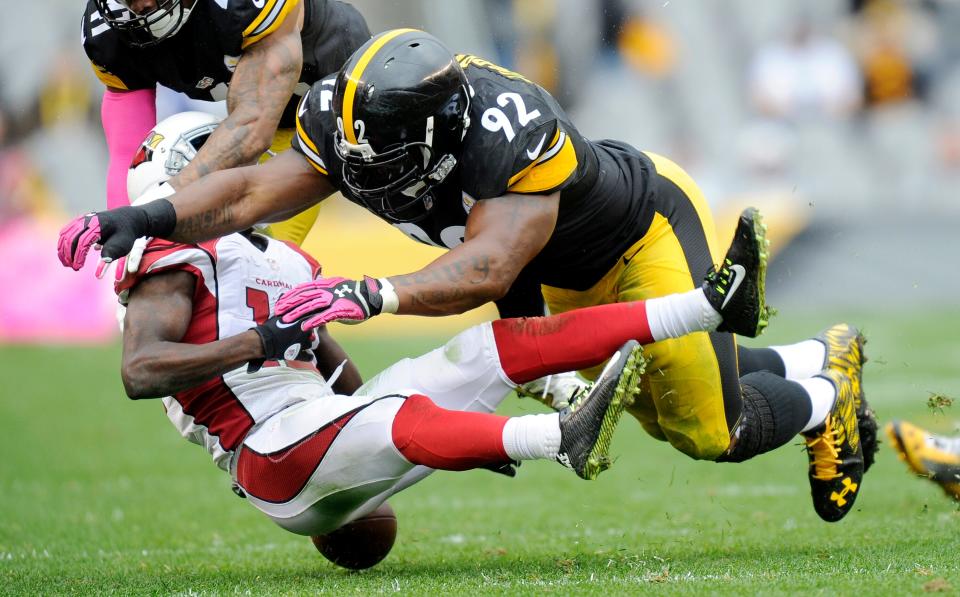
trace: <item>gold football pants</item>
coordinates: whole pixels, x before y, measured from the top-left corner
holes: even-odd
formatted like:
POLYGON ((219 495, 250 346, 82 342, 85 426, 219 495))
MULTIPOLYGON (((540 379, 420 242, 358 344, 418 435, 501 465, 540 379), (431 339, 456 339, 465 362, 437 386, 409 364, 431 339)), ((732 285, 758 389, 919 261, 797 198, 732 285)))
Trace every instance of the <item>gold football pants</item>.
MULTIPOLYGON (((551 314, 592 305, 641 300, 689 291, 700 286, 710 266, 723 260, 717 244, 713 217, 701 191, 687 173, 671 161, 658 155, 647 153, 657 169, 649 181, 656 212, 649 228, 642 238, 630 247, 601 280, 588 290, 579 291, 543 286, 542 290, 551 314)), ((641 384, 640 395, 630 412, 652 436, 669 442, 676 448, 694 458, 714 460, 728 448, 731 432, 740 417, 741 405, 735 339, 729 334, 699 332, 679 338, 662 341, 644 347, 645 354, 651 360, 641 384)), ((601 366, 582 373, 591 379, 600 373, 601 366)))
MULTIPOLYGON (((320 205, 319 203, 286 220, 270 224, 267 230, 268 234, 275 239, 289 241, 301 245, 315 222, 319 213, 320 205)), ((293 135, 293 129, 278 129, 275 134, 269 150, 276 155, 290 149, 293 135)), ((262 163, 271 157, 266 155, 259 161, 262 163)))

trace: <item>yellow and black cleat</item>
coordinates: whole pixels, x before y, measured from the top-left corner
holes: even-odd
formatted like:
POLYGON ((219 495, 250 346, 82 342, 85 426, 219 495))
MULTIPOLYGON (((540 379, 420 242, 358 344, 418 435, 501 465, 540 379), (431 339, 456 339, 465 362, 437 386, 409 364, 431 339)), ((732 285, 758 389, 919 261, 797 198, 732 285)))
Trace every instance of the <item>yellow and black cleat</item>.
POLYGON ((913 472, 919 476, 925 477, 938 484, 953 499, 960 501, 960 438, 948 438, 932 434, 908 422, 892 421, 885 428, 890 439, 892 447, 913 472))
POLYGON ((836 522, 843 518, 852 508, 860 489, 864 468, 864 461, 856 415, 855 392, 859 385, 859 375, 854 376, 845 371, 827 368, 820 376, 832 382, 837 391, 835 402, 823 425, 804 434, 809 462, 809 477, 814 507, 818 515, 825 521, 836 522))
POLYGON ((875 455, 878 450, 878 420, 866 400, 862 383, 862 369, 867 360, 864 351, 866 340, 856 327, 846 323, 841 323, 828 328, 814 338, 824 344, 826 348, 823 370, 834 370, 850 374, 853 386, 854 402, 864 460, 864 472, 868 471, 875 461, 875 455))

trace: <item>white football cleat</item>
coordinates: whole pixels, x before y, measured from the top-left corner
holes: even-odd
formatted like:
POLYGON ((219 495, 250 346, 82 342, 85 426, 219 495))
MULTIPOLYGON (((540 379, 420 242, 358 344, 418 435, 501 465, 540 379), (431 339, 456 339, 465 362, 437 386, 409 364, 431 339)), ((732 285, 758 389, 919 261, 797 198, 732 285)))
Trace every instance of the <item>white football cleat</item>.
POLYGON ((518 397, 535 399, 556 411, 560 411, 568 407, 573 397, 587 387, 590 383, 583 379, 575 372, 566 372, 547 376, 520 385, 516 390, 518 397))

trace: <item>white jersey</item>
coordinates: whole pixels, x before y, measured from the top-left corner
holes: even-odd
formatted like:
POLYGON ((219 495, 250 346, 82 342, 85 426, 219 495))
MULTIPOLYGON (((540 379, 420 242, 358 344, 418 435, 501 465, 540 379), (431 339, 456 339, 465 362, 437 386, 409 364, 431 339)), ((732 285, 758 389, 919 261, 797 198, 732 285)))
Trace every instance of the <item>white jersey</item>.
MULTIPOLYGON (((147 246, 137 274, 126 277, 115 285, 121 302, 125 302, 127 291, 147 276, 169 271, 187 271, 196 277, 192 318, 182 342, 202 344, 222 339, 247 331, 272 316, 276 301, 283 292, 300 283, 312 280, 319 272, 319 264, 296 246, 255 234, 254 238, 260 247, 242 234, 232 234, 206 243, 184 244, 155 239, 147 246)), ((256 373, 248 374, 246 364, 200 385, 163 399, 167 415, 183 437, 206 448, 220 467, 227 471, 231 455, 251 429, 276 413, 296 403, 332 393, 315 366, 312 353, 304 352, 298 361, 269 361, 256 373)))

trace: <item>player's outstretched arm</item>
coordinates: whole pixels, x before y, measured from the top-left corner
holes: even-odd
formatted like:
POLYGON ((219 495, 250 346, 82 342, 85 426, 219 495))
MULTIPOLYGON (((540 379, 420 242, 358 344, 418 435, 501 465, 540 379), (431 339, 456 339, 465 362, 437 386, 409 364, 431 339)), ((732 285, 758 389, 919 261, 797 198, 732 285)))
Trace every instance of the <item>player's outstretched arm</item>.
POLYGON ((278 299, 276 311, 287 323, 301 318, 305 327, 310 328, 334 321, 360 322, 383 312, 434 316, 461 313, 501 297, 508 291, 520 272, 544 247, 555 227, 559 204, 559 193, 548 196, 508 195, 479 202, 468 217, 464 242, 417 272, 388 278, 355 280, 340 278, 321 278, 299 285, 278 299))
POLYGON ((302 67, 303 55, 300 33, 303 16, 303 3, 298 3, 294 13, 288 16, 276 31, 246 48, 231 79, 227 99, 228 116, 212 134, 187 167, 169 182, 178 191, 210 172, 254 163, 269 148, 283 112, 297 84, 302 67))
POLYGON ((203 178, 167 199, 160 199, 135 208, 127 206, 102 212, 87 214, 74 219, 61 230, 58 245, 58 255, 63 265, 78 270, 82 268, 89 250, 96 244, 102 245, 101 255, 105 261, 111 261, 129 253, 136 239, 140 237, 156 237, 191 243, 206 240, 245 229, 258 222, 287 217, 311 206, 330 195, 335 190, 326 177, 313 168, 301 154, 289 150, 262 165, 220 171, 203 178))
POLYGON ((209 175, 170 197, 174 219, 172 229, 166 235, 154 234, 145 236, 158 236, 180 242, 196 242, 211 239, 248 228, 256 223, 283 220, 315 204, 332 194, 335 190, 326 177, 311 166, 304 156, 294 151, 287 151, 261 165, 226 170, 209 175))
POLYGON ((467 221, 464 243, 452 249, 417 272, 387 278, 398 293, 398 314, 445 315, 460 313, 500 298, 505 295, 523 268, 543 249, 553 232, 556 223, 559 206, 559 192, 548 196, 510 194, 496 198, 477 202, 467 221))

